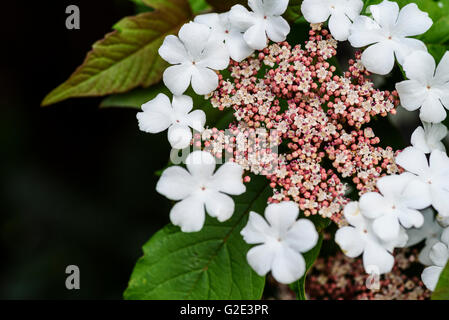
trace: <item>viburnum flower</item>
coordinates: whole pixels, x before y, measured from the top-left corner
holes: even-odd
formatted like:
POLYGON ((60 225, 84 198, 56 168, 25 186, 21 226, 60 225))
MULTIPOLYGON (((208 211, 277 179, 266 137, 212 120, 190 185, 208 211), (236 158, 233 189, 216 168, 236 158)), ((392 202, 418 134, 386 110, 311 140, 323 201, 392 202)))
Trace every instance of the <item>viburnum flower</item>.
POLYGON ((406 228, 416 227, 417 229, 423 225, 424 219, 419 209, 423 209, 429 206, 431 202, 429 191, 426 184, 420 180, 414 175, 409 173, 404 173, 400 175, 391 175, 380 178, 377 182, 377 187, 381 193, 373 192, 367 193, 361 196, 360 201, 360 209, 363 215, 368 218, 373 220, 373 230, 379 238, 385 241, 391 241, 397 238, 401 229, 400 224, 406 228))
POLYGON ((224 42, 231 58, 234 60, 239 62, 251 55, 254 50, 248 46, 243 37, 243 34, 231 24, 229 17, 229 12, 220 14, 212 13, 197 16, 194 21, 206 25, 210 27, 212 31, 212 37, 220 42, 224 42))
POLYGON ((441 242, 436 243, 432 248, 429 255, 430 259, 432 263, 432 266, 425 268, 421 276, 423 282, 429 290, 434 290, 438 282, 440 275, 449 259, 449 228, 446 228, 443 232, 441 238, 441 242))
POLYGON ((420 109, 420 117, 422 121, 437 123, 443 121, 446 117, 446 112, 445 108, 449 110, 449 52, 446 52, 437 68, 434 58, 427 52, 418 51, 411 54, 406 58, 403 67, 408 79, 395 85, 400 97, 402 106, 409 111, 420 109))
POLYGON ((159 193, 171 200, 178 201, 171 210, 170 215, 171 222, 175 225, 180 226, 183 232, 194 232, 202 230, 205 220, 205 208, 209 215, 216 218, 221 222, 228 220, 233 214, 235 205, 233 199, 228 195, 239 195, 245 192, 246 188, 242 181, 243 168, 239 165, 234 163, 228 162, 224 164, 214 173, 216 163, 214 158, 210 153, 202 151, 193 151, 186 159, 187 170, 179 166, 173 166, 166 169, 157 184, 156 189, 159 193))
POLYGON ((197 131, 203 132, 206 119, 205 111, 199 110, 191 111, 193 107, 193 101, 191 97, 185 95, 179 96, 174 96, 171 104, 166 94, 158 94, 156 98, 142 105, 143 112, 136 113, 140 130, 150 133, 158 133, 168 129, 168 139, 172 147, 176 149, 182 149, 190 145, 192 134, 190 127, 197 131))
POLYGON ((172 35, 167 36, 159 49, 159 53, 162 58, 174 66, 168 67, 163 74, 163 79, 164 83, 174 95, 180 95, 184 93, 191 83, 193 90, 200 95, 208 94, 218 86, 218 74, 213 70, 223 70, 229 65, 229 55, 224 43, 211 38, 212 32, 208 26, 193 22, 191 22, 182 26, 177 37, 172 35))
POLYGON ((310 251, 317 243, 318 239, 318 234, 313 223, 309 220, 305 219, 301 219, 297 220, 299 212, 298 206, 293 202, 287 201, 282 203, 268 205, 265 211, 265 217, 268 223, 258 214, 254 212, 250 212, 248 223, 241 233, 247 243, 252 244, 261 244, 250 249, 247 254, 247 258, 248 262, 251 266, 259 275, 264 276, 271 270, 273 276, 278 282, 288 284, 300 279, 304 275, 306 267, 304 259, 300 253, 310 251))
POLYGON ((348 39, 353 47, 359 48, 373 44, 363 52, 362 61, 368 71, 382 75, 388 74, 393 69, 395 56, 400 64, 403 64, 405 57, 415 50, 427 51, 425 44, 422 41, 407 37, 423 34, 432 26, 432 22, 427 13, 420 10, 415 3, 411 3, 405 6, 399 12, 399 7, 396 2, 388 1, 384 1, 378 5, 371 5, 369 9, 373 17, 359 16, 354 22, 350 30, 350 35, 348 39))
POLYGON ((352 23, 360 14, 363 7, 363 0, 304 0, 301 6, 301 10, 306 20, 313 24, 325 22, 329 19, 329 30, 335 39, 341 41, 346 41, 349 36, 352 23))
POLYGON ((444 229, 440 224, 435 217, 434 210, 429 208, 422 212, 424 218, 424 222, 421 228, 412 228, 407 230, 408 240, 406 247, 410 247, 415 245, 425 240, 425 246, 421 251, 419 255, 419 260, 422 264, 427 265, 431 265, 432 263, 430 260, 429 255, 430 251, 434 244, 439 242, 441 235, 444 229))
POLYGON ((428 161, 424 153, 418 149, 413 147, 408 147, 396 157, 396 163, 403 168, 419 177, 419 178, 427 187, 431 197, 431 205, 437 210, 439 214, 444 216, 449 215, 449 157, 443 152, 439 150, 435 150, 432 152, 428 161))
POLYGON ((377 267, 379 274, 390 272, 394 264, 394 258, 391 253, 395 247, 404 247, 407 241, 407 236, 405 230, 400 227, 400 232, 397 238, 390 242, 385 242, 378 238, 372 229, 372 222, 366 218, 361 214, 358 202, 351 202, 344 208, 344 217, 351 226, 345 226, 336 231, 335 238, 336 242, 348 257, 354 258, 363 253, 363 264, 366 271, 373 270, 373 267, 377 267))
POLYGON ((434 150, 439 150, 445 152, 446 149, 442 141, 448 134, 448 130, 446 126, 441 123, 433 123, 423 122, 423 127, 419 126, 413 133, 411 137, 411 142, 412 146, 418 149, 427 154, 432 152, 434 150))
POLYGON ((230 15, 231 24, 244 33, 243 38, 249 46, 254 49, 261 50, 267 46, 267 37, 274 42, 280 42, 285 40, 290 31, 290 27, 287 21, 280 16, 286 11, 289 0, 248 0, 248 6, 254 11, 249 11, 241 5, 236 5, 231 8, 230 15))

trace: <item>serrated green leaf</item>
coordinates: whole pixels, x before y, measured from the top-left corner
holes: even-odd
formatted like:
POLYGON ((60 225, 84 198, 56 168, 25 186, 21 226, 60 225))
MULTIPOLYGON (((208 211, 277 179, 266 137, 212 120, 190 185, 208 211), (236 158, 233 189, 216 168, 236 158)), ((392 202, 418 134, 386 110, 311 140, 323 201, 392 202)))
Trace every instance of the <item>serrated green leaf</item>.
POLYGON ((443 270, 443 271, 440 276, 439 280, 435 289, 431 297, 432 300, 449 300, 449 262, 448 262, 443 270))
POLYGON ((302 1, 303 0, 290 0, 286 11, 283 16, 286 20, 292 23, 293 23, 302 17, 301 7, 302 1))
POLYGON ((189 0, 190 5, 192 10, 194 14, 197 14, 202 12, 210 8, 210 7, 206 1, 207 0, 189 0))
POLYGON ((68 80, 50 93, 42 103, 43 107, 73 97, 100 96, 128 91, 139 86, 147 87, 160 81, 163 71, 167 65, 158 54, 158 50, 167 35, 176 33, 182 25, 190 19, 192 15, 189 4, 186 0, 144 0, 145 3, 154 7, 155 11, 143 13, 133 17, 124 18, 114 26, 115 31, 93 45, 93 50, 89 52, 84 62, 72 75, 68 80))
POLYGON ((195 233, 182 233, 178 227, 169 225, 154 235, 143 247, 144 255, 137 263, 133 272, 127 289, 124 294, 125 299, 260 299, 264 288, 265 279, 259 276, 251 269, 246 260, 246 254, 250 247, 243 239, 239 232, 246 225, 249 211, 263 212, 266 206, 267 199, 271 193, 267 179, 262 176, 253 177, 244 194, 235 198, 236 207, 232 218, 228 222, 220 223, 215 219, 208 217, 202 231, 195 233))

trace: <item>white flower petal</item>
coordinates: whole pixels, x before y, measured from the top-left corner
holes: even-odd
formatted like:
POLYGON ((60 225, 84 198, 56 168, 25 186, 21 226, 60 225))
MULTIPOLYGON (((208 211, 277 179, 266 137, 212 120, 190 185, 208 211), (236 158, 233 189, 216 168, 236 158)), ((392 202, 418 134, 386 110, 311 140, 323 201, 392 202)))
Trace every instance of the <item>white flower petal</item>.
POLYGON ((285 41, 286 38, 290 31, 290 27, 287 21, 283 18, 279 16, 275 16, 267 19, 266 28, 266 33, 269 39, 275 42, 280 42, 285 41))
POLYGON ((418 228, 422 227, 424 222, 424 218, 422 214, 418 210, 408 209, 402 209, 400 214, 399 217, 399 221, 401 222, 402 226, 406 228, 410 228, 415 227, 413 228, 418 228))
POLYGON ((418 257, 420 263, 426 266, 430 266, 433 264, 429 257, 430 253, 431 250, 434 245, 439 242, 438 239, 431 238, 426 241, 426 245, 425 246, 421 251, 418 257))
POLYGON ((346 15, 346 14, 342 12, 340 13, 336 13, 331 15, 329 22, 329 29, 332 35, 336 40, 341 41, 346 41, 350 35, 350 31, 349 31, 352 25, 352 23, 346 15))
POLYGON ((411 111, 416 110, 422 106, 427 96, 426 88, 422 83, 416 80, 406 80, 396 84, 396 89, 399 95, 401 104, 406 110, 411 111))
POLYGON ((209 186, 219 191, 232 195, 239 195, 245 192, 246 188, 242 180, 242 176, 244 171, 241 165, 232 162, 228 162, 219 167, 219 168, 214 175, 212 180, 209 186))
POLYGON ((244 39, 248 45, 250 47, 257 50, 261 50, 265 48, 267 45, 267 41, 265 25, 262 23, 257 23, 253 25, 244 33, 244 39))
POLYGON ((222 42, 224 40, 222 32, 220 32, 223 27, 221 23, 219 14, 215 13, 207 13, 209 14, 204 14, 196 16, 194 20, 194 22, 202 24, 209 26, 212 30, 212 32, 211 36, 213 37, 217 40, 221 40, 222 42))
POLYGON ((192 134, 191 130, 188 126, 175 124, 169 128, 168 133, 168 139, 173 149, 183 149, 189 146, 192 139, 192 134))
POLYGON ((431 188, 432 206, 442 215, 447 214, 449 211, 449 190, 448 188, 444 189, 440 188, 431 188))
POLYGON ((335 237, 335 241, 341 248, 344 254, 349 257, 354 258, 358 256, 363 253, 365 243, 361 238, 360 234, 355 228, 351 227, 343 227, 336 231, 335 237))
POLYGON ((433 57, 429 53, 422 51, 416 51, 406 57, 403 66, 404 71, 409 79, 416 80, 420 81, 424 86, 431 83, 434 75, 436 65, 433 57))
POLYGON ((216 70, 222 70, 228 67, 229 63, 229 54, 224 43, 215 41, 209 41, 205 48, 201 58, 202 59, 197 61, 197 65, 200 67, 205 67, 210 68, 216 70))
POLYGON ((172 104, 173 108, 173 109, 178 115, 182 115, 184 116, 186 115, 192 110, 193 106, 193 100, 190 96, 184 95, 180 95, 182 96, 173 96, 172 104))
POLYGON ((189 22, 191 23, 184 24, 181 28, 178 35, 180 39, 186 47, 188 52, 194 60, 200 58, 205 47, 211 35, 211 31, 209 27, 203 24, 193 22, 189 22))
POLYGON ((158 52, 160 56, 170 64, 178 64, 183 63, 189 61, 189 57, 185 47, 183 43, 179 39, 179 38, 173 35, 170 35, 165 38, 163 43, 161 47, 159 48, 158 52))
POLYGON ((430 153, 431 151, 429 145, 427 144, 425 132, 423 127, 417 127, 413 133, 411 137, 411 142, 412 146, 420 150, 425 153, 430 153))
POLYGON ((380 26, 373 20, 365 16, 358 16, 355 20, 350 29, 350 35, 348 39, 352 46, 357 48, 364 47, 368 45, 380 42, 386 39, 386 38, 382 33, 380 26))
POLYGON ((442 122, 446 117, 446 111, 439 98, 432 94, 429 94, 423 104, 420 110, 420 118, 422 121, 436 123, 442 122))
POLYGON ((248 5, 251 9, 251 10, 257 14, 262 15, 266 14, 265 13, 264 2, 263 0, 248 0, 248 5))
POLYGON ((365 224, 365 220, 361 212, 358 202, 349 202, 344 208, 344 216, 348 223, 352 225, 352 226, 359 227, 365 224))
POLYGON ((297 204, 291 201, 283 201, 285 202, 271 204, 266 207, 265 212, 265 216, 267 220, 273 229, 277 231, 281 234, 285 232, 295 223, 299 213, 299 209, 297 204))
POLYGON ((371 192, 363 194, 360 198, 359 203, 361 213, 366 217, 372 219, 378 218, 387 212, 387 207, 385 199, 383 196, 376 192, 371 192))
POLYGON ((412 180, 417 178, 412 174, 408 173, 404 173, 400 175, 388 175, 383 177, 378 180, 376 184, 380 192, 384 195, 389 198, 395 197, 396 198, 401 196, 405 188, 412 180))
POLYGON ((285 13, 286 10, 289 3, 289 0, 263 0, 263 4, 264 12, 267 15, 279 16, 285 13))
POLYGON ((314 224, 310 220, 304 219, 300 219, 294 223, 292 227, 288 230, 284 240, 290 247, 297 251, 302 252, 306 252, 312 249, 317 243, 319 236, 316 230, 314 224))
POLYGON ((212 176, 216 166, 216 162, 214 157, 208 152, 202 151, 195 151, 187 156, 186 161, 186 165, 189 171, 193 176, 199 180, 209 180, 212 176))
POLYGON ((428 174, 428 162, 426 157, 424 153, 418 149, 413 147, 408 147, 402 151, 395 159, 396 163, 406 170, 412 173, 416 174, 420 176, 428 174))
POLYGON ((218 77, 216 73, 212 70, 207 68, 199 67, 193 68, 192 79, 192 87, 197 95, 204 95, 208 94, 217 88, 218 84, 218 77))
POLYGON ((389 73, 393 69, 394 63, 394 52, 392 48, 389 44, 384 42, 380 42, 371 46, 364 51, 362 55, 362 62, 368 71, 381 75, 385 75, 389 73))
MULTIPOLYGON (((403 190, 402 197, 402 201, 408 208, 421 210, 430 206, 432 202, 431 192, 430 191, 429 184, 421 180, 416 178, 409 181, 403 190)), ((401 175, 408 174, 410 173, 404 173, 401 175)))
POLYGON ((363 262, 365 270, 371 270, 375 267, 377 267, 380 274, 388 273, 392 270, 394 263, 394 258, 386 249, 382 248, 379 244, 372 242, 368 242, 365 248, 363 256, 363 262))
POLYGON ((231 58, 236 61, 240 62, 250 56, 254 51, 253 49, 248 46, 243 37, 243 34, 237 31, 231 31, 229 35, 226 39, 226 46, 231 58))
POLYGON ((301 254, 296 252, 287 246, 280 246, 279 250, 276 251, 274 259, 272 263, 272 274, 275 279, 279 282, 285 284, 289 284, 300 279, 304 275, 306 266, 304 259, 301 254))
POLYGON ((169 67, 164 71, 163 78, 164 83, 171 92, 175 95, 182 95, 186 91, 189 86, 191 80, 193 68, 192 65, 183 64, 181 65, 176 65, 169 67))
POLYGON ((158 133, 163 131, 167 129, 172 123, 172 117, 173 111, 169 99, 166 95, 162 94, 158 94, 154 99, 142 105, 143 112, 137 113, 136 117, 137 117, 140 130, 145 132, 152 133, 158 133))
POLYGON ((440 242, 437 242, 432 248, 429 254, 429 257, 433 264, 434 265, 441 267, 445 267, 446 264, 449 258, 449 252, 448 248, 444 243, 440 242))
POLYGON ((425 268, 421 276, 422 281, 429 290, 434 291, 438 282, 440 276, 443 269, 442 267, 432 266, 425 268))
POLYGON ((384 1, 377 5, 372 5, 368 8, 372 14, 374 19, 381 27, 392 30, 394 27, 397 21, 399 13, 399 7, 396 2, 388 1, 384 1))
POLYGON ((183 232, 196 232, 201 230, 204 224, 205 220, 204 204, 199 198, 191 196, 179 202, 174 205, 170 212, 170 219, 173 224, 180 227, 183 232))
POLYGON ((261 276, 265 276, 269 272, 271 268, 276 254, 275 249, 272 245, 264 244, 263 245, 259 245, 252 248, 248 251, 247 256, 247 260, 250 266, 254 269, 257 274, 261 276))
POLYGON ((448 82, 449 80, 449 51, 446 51, 437 68, 435 74, 435 82, 439 83, 440 84, 444 84, 448 82))
POLYGON ((391 214, 386 214, 376 219, 375 219, 372 226, 375 233, 379 238, 386 242, 392 241, 398 237, 400 229, 400 227, 398 219, 395 215, 391 214))
POLYGON ((206 115, 204 111, 202 110, 196 110, 186 115, 187 124, 192 128, 200 133, 204 131, 204 127, 206 120, 206 115))
POLYGON ((395 32, 400 34, 404 36, 414 36, 422 34, 426 32, 432 26, 433 22, 430 18, 427 12, 421 11, 415 3, 410 3, 402 8, 399 14, 397 22, 395 28, 395 32))
POLYGON ((449 249, 449 228, 446 228, 442 233, 441 238, 441 242, 444 243, 449 249))
POLYGON ((171 200, 175 200, 176 201, 184 199, 190 195, 195 184, 195 183, 191 175, 184 168, 177 166, 173 166, 164 170, 156 186, 156 191, 171 200))
POLYGON ((238 30, 244 32, 253 25, 255 21, 254 14, 255 13, 250 12, 244 7, 241 5, 234 5, 231 9, 230 11, 229 18, 232 26, 238 30))
POLYGON ((267 241, 267 236, 271 234, 270 228, 263 217, 255 212, 250 212, 249 217, 247 224, 240 233, 248 244, 254 244, 263 243, 267 241))
POLYGON ((406 58, 411 54, 417 51, 423 52, 427 52, 427 48, 425 44, 421 41, 417 39, 411 38, 400 38, 399 42, 395 42, 395 54, 398 61, 401 65, 404 64, 406 58))
POLYGON ((205 199, 205 203, 207 212, 210 216, 218 219, 218 221, 223 222, 231 218, 235 208, 235 205, 233 199, 227 195, 216 191, 208 190, 205 199))
POLYGON ((301 11, 305 19, 310 23, 320 23, 326 21, 330 15, 329 4, 328 0, 304 0, 301 5, 301 11))

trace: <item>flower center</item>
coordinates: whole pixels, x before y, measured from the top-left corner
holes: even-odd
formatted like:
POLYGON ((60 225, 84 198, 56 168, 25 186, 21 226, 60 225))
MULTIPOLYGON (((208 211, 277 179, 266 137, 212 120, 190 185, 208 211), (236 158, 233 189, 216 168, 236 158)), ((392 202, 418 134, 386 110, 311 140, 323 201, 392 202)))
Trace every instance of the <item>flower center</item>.
POLYGON ((225 33, 228 34, 229 34, 229 30, 225 30, 225 33))
POLYGON ((264 16, 265 21, 267 18, 267 16, 264 16))
POLYGON ((430 87, 432 86, 428 85, 426 86, 427 90, 430 90, 432 88, 430 87))

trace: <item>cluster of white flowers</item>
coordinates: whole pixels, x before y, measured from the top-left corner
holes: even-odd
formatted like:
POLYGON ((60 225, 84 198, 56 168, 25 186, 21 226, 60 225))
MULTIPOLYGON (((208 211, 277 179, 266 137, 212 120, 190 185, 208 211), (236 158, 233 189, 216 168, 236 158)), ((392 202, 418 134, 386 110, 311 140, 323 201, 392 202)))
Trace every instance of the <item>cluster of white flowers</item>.
MULTIPOLYGON (((418 127, 412 136, 411 146, 400 153, 395 162, 408 172, 381 178, 377 183, 378 192, 364 194, 359 201, 348 204, 343 213, 349 225, 339 229, 336 234, 336 241, 347 255, 353 257, 363 254, 363 262, 367 272, 387 273, 394 265, 393 248, 411 245, 426 239, 426 246, 419 259, 428 266, 423 275, 423 280, 429 288, 433 288, 444 264, 448 259, 449 231, 442 232, 440 225, 449 224, 449 160, 441 141, 449 131, 440 123, 446 116, 445 108, 449 108, 449 53, 445 54, 438 67, 423 42, 411 37, 425 33, 432 25, 432 20, 413 3, 400 9, 396 2, 388 1, 368 7, 372 17, 361 15, 363 0, 304 0, 301 9, 306 20, 314 24, 328 21, 329 29, 336 40, 349 42, 357 48, 370 46, 363 52, 361 61, 370 72, 385 75, 393 69, 396 58, 409 79, 397 84, 397 89, 404 108, 408 110, 419 110, 424 127, 418 127), (433 211, 424 215, 419 211, 431 206, 440 213, 435 221, 433 211), (430 154, 429 162, 425 154, 430 154)), ((287 8, 289 0, 248 0, 251 11, 240 5, 235 5, 229 12, 200 15, 180 28, 178 36, 168 35, 159 50, 160 56, 170 64, 163 74, 163 81, 173 95, 172 103, 164 93, 144 105, 137 115, 140 130, 151 133, 158 133, 168 129, 168 140, 174 149, 183 149, 191 145, 192 129, 202 133, 207 119, 203 110, 193 110, 192 98, 184 94, 190 85, 197 95, 207 95, 218 87, 218 72, 227 68, 231 59, 240 62, 258 50, 266 48, 269 41, 280 42, 285 40, 291 28, 282 16, 287 8)), ((216 165, 215 158, 205 151, 194 151, 185 160, 187 170, 179 166, 172 166, 164 171, 155 189, 170 200, 177 201, 170 213, 171 222, 185 232, 196 232, 202 230, 207 214, 222 222, 231 218, 235 208, 234 200, 230 196, 243 194, 246 189, 242 181, 244 169, 236 163, 225 163, 214 173, 216 165)), ((318 234, 312 222, 305 219, 298 219, 299 207, 292 201, 269 205, 265 211, 266 222, 258 213, 250 212, 248 224, 240 233, 248 244, 259 244, 248 251, 247 257, 249 264, 261 276, 271 271, 275 279, 283 283, 291 283, 304 275, 306 267, 301 253, 310 250, 317 244, 318 234)))
POLYGON ((372 16, 361 15, 363 4, 362 0, 303 0, 302 11, 306 20, 311 23, 321 23, 329 20, 329 28, 335 39, 342 41, 348 40, 353 47, 360 48, 367 47, 363 52, 361 61, 368 71, 385 76, 392 71, 396 59, 403 69, 408 79, 396 84, 402 107, 410 111, 419 110, 423 126, 416 129, 411 138, 412 147, 406 148, 396 159, 396 163, 407 171, 403 174, 383 177, 376 182, 379 192, 364 194, 359 200, 346 206, 344 216, 350 225, 339 229, 336 235, 336 241, 348 256, 354 257, 363 253, 363 260, 366 271, 375 267, 379 273, 390 272, 394 261, 392 254, 394 247, 404 247, 409 236, 408 245, 413 245, 427 238, 426 245, 419 258, 424 265, 432 265, 424 270, 422 278, 428 288, 434 289, 441 271, 448 259, 449 231, 444 232, 440 242, 441 226, 449 222, 449 160, 442 140, 448 135, 448 129, 441 123, 446 117, 446 109, 449 109, 449 52, 446 52, 438 66, 423 42, 411 37, 423 34, 434 24, 427 13, 420 10, 416 4, 412 3, 405 6, 400 10, 396 2, 386 0, 377 5, 367 7, 372 16), (435 221, 433 210, 428 214, 429 218, 425 219, 420 211, 431 205, 439 214, 435 221))

